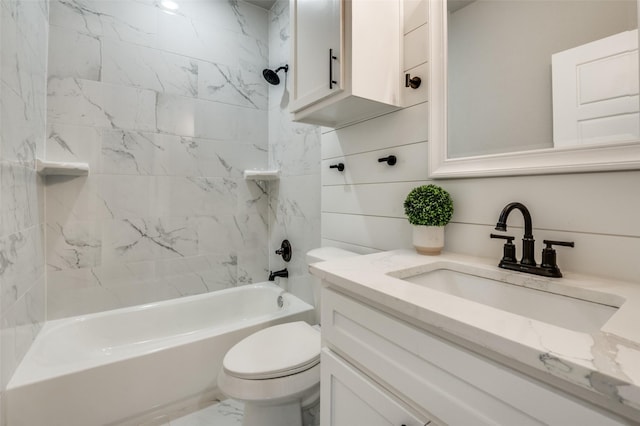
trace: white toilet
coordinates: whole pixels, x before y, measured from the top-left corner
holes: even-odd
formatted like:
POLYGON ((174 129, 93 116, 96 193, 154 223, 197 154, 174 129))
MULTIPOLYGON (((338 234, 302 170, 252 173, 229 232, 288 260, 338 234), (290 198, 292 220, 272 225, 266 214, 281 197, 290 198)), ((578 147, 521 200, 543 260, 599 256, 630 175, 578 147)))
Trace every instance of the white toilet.
MULTIPOLYGON (((243 339, 229 350, 223 359, 223 365, 218 377, 218 387, 224 394, 245 404, 243 426, 302 426, 302 409, 316 403, 319 399, 320 371, 320 330, 304 322, 300 321, 273 326, 261 330, 243 339)), ((329 247, 311 250, 307 255, 307 262, 311 263, 357 255, 344 250, 329 247)), ((314 285, 319 289, 320 283, 316 281, 314 285)), ((317 305, 320 298, 316 298, 317 305)))

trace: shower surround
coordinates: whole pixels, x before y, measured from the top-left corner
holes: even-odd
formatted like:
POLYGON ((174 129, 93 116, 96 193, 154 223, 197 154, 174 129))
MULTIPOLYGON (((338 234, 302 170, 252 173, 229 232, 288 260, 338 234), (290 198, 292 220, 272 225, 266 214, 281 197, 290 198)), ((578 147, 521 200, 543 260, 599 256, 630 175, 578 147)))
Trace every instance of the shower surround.
POLYGON ((264 280, 268 272, 268 187, 263 183, 242 180, 243 169, 264 168, 268 165, 268 90, 261 71, 268 66, 268 12, 239 1, 184 1, 176 12, 164 11, 156 1, 55 0, 50 3, 50 30, 46 156, 48 160, 89 162, 91 172, 87 178, 48 177, 46 188, 46 243, 48 291, 47 297, 48 319, 52 319, 211 291, 264 280))
MULTIPOLYGON (((1 368, 0 391, 0 407, 4 398, 3 393, 8 381, 39 331, 45 319, 45 294, 43 185, 35 170, 35 157, 43 152, 45 143, 47 38, 48 30, 48 5, 45 0, 37 1, 1 0, 0 5, 0 320, 0 362, 1 368)), ((0 408, 0 425, 4 415, 0 408)))

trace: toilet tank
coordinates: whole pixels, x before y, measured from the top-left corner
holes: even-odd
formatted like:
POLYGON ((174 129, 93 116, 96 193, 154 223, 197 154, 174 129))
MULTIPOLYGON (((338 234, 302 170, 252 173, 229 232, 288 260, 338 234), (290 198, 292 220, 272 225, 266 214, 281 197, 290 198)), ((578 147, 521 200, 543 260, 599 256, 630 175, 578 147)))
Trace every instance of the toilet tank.
MULTIPOLYGON (((306 256, 307 264, 310 265, 319 262, 345 258, 359 255, 360 254, 334 247, 322 247, 308 251, 306 256)), ((321 307, 320 292, 321 286, 320 281, 317 277, 312 276, 313 294, 316 319, 318 324, 320 321, 320 305, 321 307)))

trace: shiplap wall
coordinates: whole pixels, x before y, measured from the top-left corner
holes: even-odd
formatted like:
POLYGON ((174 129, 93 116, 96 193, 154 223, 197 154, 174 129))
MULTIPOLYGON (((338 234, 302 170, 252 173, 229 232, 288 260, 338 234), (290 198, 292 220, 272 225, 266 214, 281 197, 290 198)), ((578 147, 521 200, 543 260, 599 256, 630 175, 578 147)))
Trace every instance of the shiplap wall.
MULTIPOLYGON (((435 182, 449 191, 454 199, 455 211, 452 221, 446 228, 446 250, 498 259, 502 256, 502 241, 489 239, 501 210, 509 201, 521 201, 532 213, 537 256, 539 262, 543 239, 570 240, 576 242, 576 248, 558 248, 559 265, 564 270, 634 281, 640 278, 640 171, 622 172, 445 180, 435 182)), ((404 109, 373 119, 338 129, 323 129, 321 155, 322 206, 321 221, 322 244, 341 247, 364 253, 411 247, 411 229, 403 213, 402 202, 411 188, 429 182, 427 170, 428 109, 426 87, 424 83, 418 90, 405 89, 404 109), (392 167, 377 162, 378 158, 391 154, 398 156, 398 163, 392 167), (342 161, 347 168, 341 173, 328 166, 342 161)), ((405 70, 426 80, 427 74, 427 26, 426 1, 404 0, 405 32, 405 70)), ((522 235, 522 217, 515 211, 510 217, 508 234, 520 239, 522 235)))

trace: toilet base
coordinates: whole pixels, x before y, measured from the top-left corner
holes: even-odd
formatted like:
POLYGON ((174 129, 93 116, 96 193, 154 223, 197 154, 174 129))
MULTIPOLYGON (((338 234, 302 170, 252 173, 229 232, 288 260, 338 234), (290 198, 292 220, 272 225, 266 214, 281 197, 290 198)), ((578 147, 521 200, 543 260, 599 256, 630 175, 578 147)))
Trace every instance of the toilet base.
POLYGON ((302 408, 299 400, 288 404, 276 405, 260 405, 252 403, 245 403, 244 416, 242 426, 302 426, 302 408))

